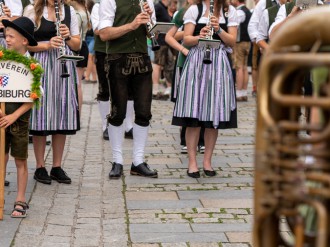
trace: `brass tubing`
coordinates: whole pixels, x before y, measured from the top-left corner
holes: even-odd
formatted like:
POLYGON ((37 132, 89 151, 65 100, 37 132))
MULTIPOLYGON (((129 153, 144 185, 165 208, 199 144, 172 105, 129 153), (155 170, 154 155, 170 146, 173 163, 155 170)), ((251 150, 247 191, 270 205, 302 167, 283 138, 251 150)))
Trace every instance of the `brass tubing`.
MULTIPOLYGON (((295 96, 290 95, 290 96, 280 93, 280 90, 283 85, 281 84, 285 82, 285 79, 292 70, 286 69, 285 72, 276 75, 272 84, 271 89, 271 94, 272 98, 281 104, 287 106, 309 106, 320 107, 324 109, 330 109, 330 98, 319 98, 315 99, 315 97, 302 97, 301 95, 295 96)), ((329 54, 328 57, 330 57, 329 54)), ((329 61, 330 63, 330 58, 329 61)))
MULTIPOLYGON (((306 177, 308 180, 312 180, 315 181, 320 182, 327 185, 328 186, 330 186, 330 174, 323 173, 319 172, 308 172, 306 173, 306 177)), ((330 190, 329 191, 330 193, 330 190)))
POLYGON ((296 224, 294 228, 295 242, 295 247, 299 247, 303 246, 305 241, 304 226, 304 222, 301 216, 298 216, 297 219, 296 224))
POLYGON ((327 243, 328 237, 327 235, 328 231, 328 219, 327 210, 324 205, 320 202, 315 200, 309 200, 305 202, 311 205, 316 211, 318 215, 318 227, 316 233, 317 234, 316 243, 315 247, 325 247, 329 246, 330 243, 327 243))

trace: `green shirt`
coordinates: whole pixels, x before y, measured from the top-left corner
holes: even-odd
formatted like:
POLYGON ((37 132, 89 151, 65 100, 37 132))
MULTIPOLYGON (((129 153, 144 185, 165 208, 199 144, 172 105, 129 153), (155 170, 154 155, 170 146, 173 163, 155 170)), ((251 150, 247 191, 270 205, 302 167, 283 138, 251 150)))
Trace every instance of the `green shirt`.
MULTIPOLYGON (((183 26, 184 20, 183 22, 183 17, 187 9, 188 8, 184 7, 182 8, 181 8, 172 20, 172 24, 173 22, 177 28, 179 28, 183 26)), ((177 63, 176 67, 183 67, 184 63, 186 59, 186 56, 182 53, 180 51, 178 56, 177 63)), ((183 45, 183 46, 189 50, 190 48, 190 47, 183 45)))

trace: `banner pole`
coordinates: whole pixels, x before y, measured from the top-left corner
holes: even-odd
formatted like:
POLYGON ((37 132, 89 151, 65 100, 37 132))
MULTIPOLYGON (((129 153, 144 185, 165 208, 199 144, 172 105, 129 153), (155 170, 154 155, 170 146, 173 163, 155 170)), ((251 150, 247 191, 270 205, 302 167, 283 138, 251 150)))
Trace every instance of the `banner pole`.
MULTIPOLYGON (((0 220, 3 220, 4 202, 4 197, 5 191, 4 192, 5 173, 6 168, 5 159, 5 128, 1 128, 0 131, 0 220)), ((0 104, 0 108, 2 111, 4 115, 5 113, 5 104, 6 103, 2 102, 0 104)))

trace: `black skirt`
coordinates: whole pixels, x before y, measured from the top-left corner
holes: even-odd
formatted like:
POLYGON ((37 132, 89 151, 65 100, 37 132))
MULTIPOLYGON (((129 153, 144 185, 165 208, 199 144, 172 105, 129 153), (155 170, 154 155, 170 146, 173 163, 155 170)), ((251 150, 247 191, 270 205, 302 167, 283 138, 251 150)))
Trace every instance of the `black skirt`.
MULTIPOLYGON (((172 125, 186 127, 199 127, 210 128, 214 128, 213 122, 211 121, 199 121, 198 119, 194 118, 187 118, 173 117, 172 120, 172 125)), ((226 122, 219 122, 217 128, 218 129, 224 129, 237 128, 237 108, 234 108, 236 109, 232 111, 230 116, 230 120, 226 122)))
POLYGON ((82 44, 81 48, 78 54, 79 55, 84 57, 84 59, 77 62, 76 68, 77 67, 82 68, 86 68, 88 63, 88 58, 89 52, 88 47, 86 41, 83 41, 82 44))

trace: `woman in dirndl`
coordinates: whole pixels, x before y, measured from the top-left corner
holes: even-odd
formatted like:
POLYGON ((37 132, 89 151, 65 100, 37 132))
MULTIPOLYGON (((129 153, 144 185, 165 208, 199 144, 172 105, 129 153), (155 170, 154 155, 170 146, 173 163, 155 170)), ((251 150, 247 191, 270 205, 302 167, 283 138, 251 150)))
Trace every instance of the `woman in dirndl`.
POLYGON ((50 184, 52 179, 62 183, 71 183, 71 179, 61 167, 65 143, 67 135, 73 135, 80 129, 77 90, 77 72, 75 62, 71 61, 66 61, 66 65, 69 77, 65 78, 61 78, 62 71, 61 62, 57 59, 60 55, 60 47, 64 45, 65 55, 73 55, 71 50, 79 50, 80 42, 80 38, 76 13, 74 9, 66 4, 62 1, 58 0, 60 18, 61 22, 59 29, 61 36, 57 36, 56 17, 54 3, 55 0, 35 0, 33 5, 27 6, 23 14, 35 22, 36 30, 34 35, 39 45, 29 50, 35 53, 34 58, 38 60, 45 71, 42 78, 42 86, 44 90, 44 94, 41 100, 41 105, 39 109, 33 108, 31 116, 30 132, 33 136, 33 143, 36 160, 36 170, 33 178, 42 183, 50 184), (49 176, 45 166, 45 157, 46 137, 52 135, 53 164, 49 176))
POLYGON ((218 136, 218 129, 237 128, 237 117, 236 106, 235 87, 231 70, 231 64, 229 55, 232 51, 231 47, 235 45, 238 25, 236 11, 234 7, 228 5, 227 0, 214 0, 214 13, 209 19, 210 0, 205 0, 199 4, 190 6, 184 16, 184 44, 192 47, 189 52, 182 70, 182 73, 178 87, 177 97, 173 115, 172 124, 180 126, 187 127, 186 134, 186 139, 189 161, 187 173, 188 177, 199 178, 200 174, 196 158, 196 147, 198 143, 199 135, 201 127, 205 127, 205 132, 204 136, 205 144, 205 150, 203 162, 203 169, 206 176, 215 176, 216 172, 212 167, 212 158, 213 152, 218 136), (213 39, 221 40, 220 48, 211 48, 211 52, 210 56, 212 64, 203 64, 205 49, 197 45, 200 38, 205 38, 210 31, 212 25, 214 33, 213 39), (210 18, 210 25, 206 25, 210 18))

